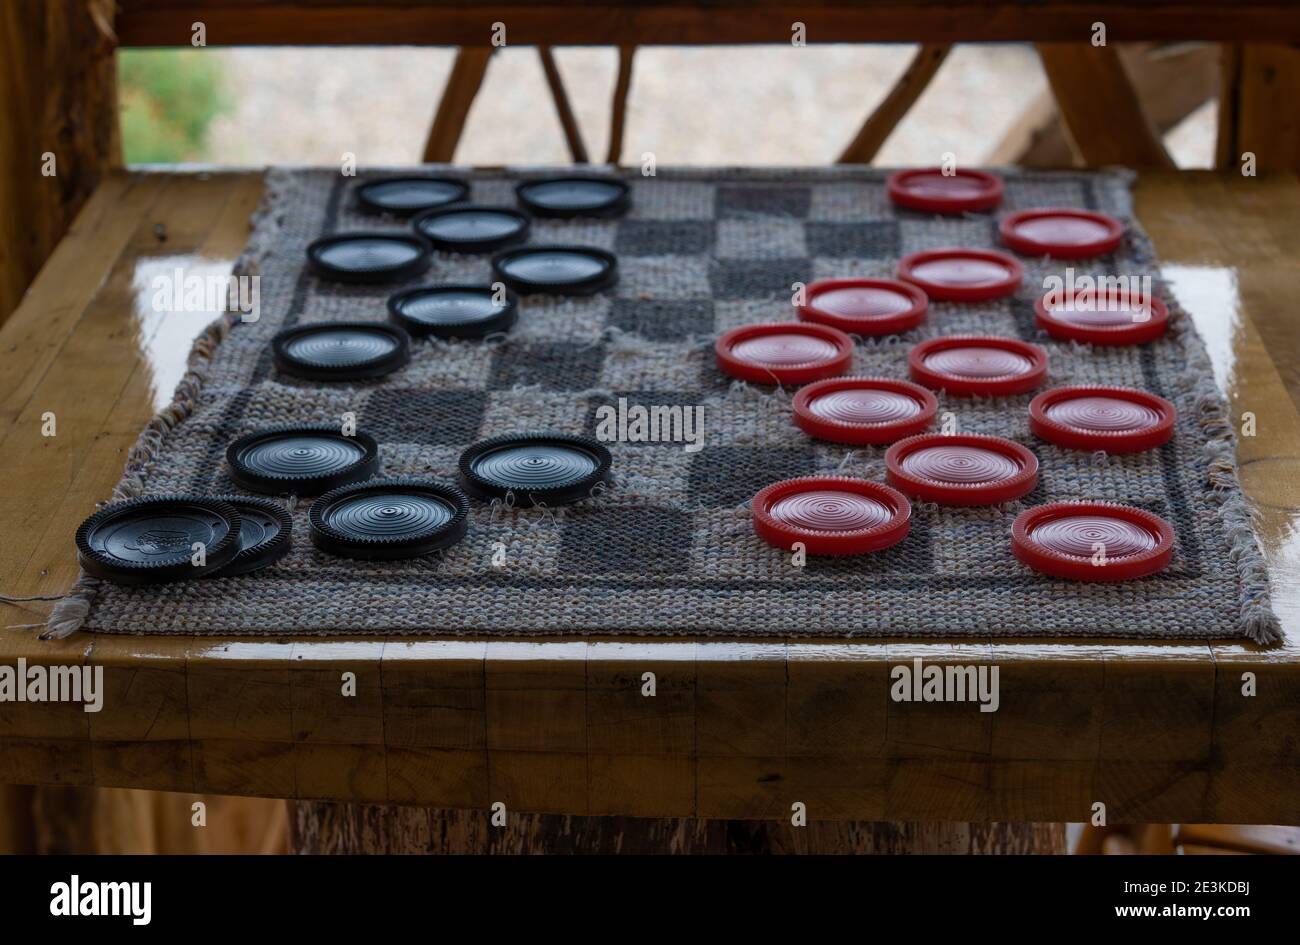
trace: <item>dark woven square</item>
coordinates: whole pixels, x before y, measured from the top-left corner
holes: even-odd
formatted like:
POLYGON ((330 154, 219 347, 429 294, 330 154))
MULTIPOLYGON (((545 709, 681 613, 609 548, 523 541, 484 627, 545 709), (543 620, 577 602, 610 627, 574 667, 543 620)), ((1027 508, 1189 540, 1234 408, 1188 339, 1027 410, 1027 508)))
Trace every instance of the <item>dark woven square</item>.
POLYGON ((430 390, 403 388, 380 388, 371 394, 359 419, 359 427, 380 441, 455 446, 475 438, 482 422, 487 402, 486 392, 479 390, 430 390))
POLYGON ((681 300, 615 299, 609 320, 609 325, 622 331, 640 335, 651 341, 666 341, 694 335, 708 335, 714 331, 714 313, 712 301, 707 299, 681 300))

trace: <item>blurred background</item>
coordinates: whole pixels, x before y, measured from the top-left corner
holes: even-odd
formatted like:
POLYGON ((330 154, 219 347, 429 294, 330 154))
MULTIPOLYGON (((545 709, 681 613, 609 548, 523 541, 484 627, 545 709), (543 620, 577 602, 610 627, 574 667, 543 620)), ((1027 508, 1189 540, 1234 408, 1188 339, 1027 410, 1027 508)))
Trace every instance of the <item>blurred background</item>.
MULTIPOLYGON (((352 151, 359 165, 416 164, 455 55, 455 49, 337 47, 323 48, 122 49, 119 57, 123 142, 128 163, 333 164, 352 151)), ((904 45, 773 45, 717 47, 639 47, 628 106, 622 163, 635 164, 649 150, 660 164, 831 164, 912 59, 916 47, 904 45)), ((1039 57, 1029 44, 958 45, 876 157, 878 166, 936 164, 950 150, 964 166, 1015 161, 1050 114, 1050 96, 1039 57)), ((569 153, 535 48, 518 46, 495 52, 456 153, 458 163, 568 163, 569 153)), ((618 52, 611 48, 566 47, 554 53, 590 154, 605 155, 618 52)), ((1197 168, 1213 165, 1216 103, 1210 98, 1160 132, 1178 167, 1197 168)))

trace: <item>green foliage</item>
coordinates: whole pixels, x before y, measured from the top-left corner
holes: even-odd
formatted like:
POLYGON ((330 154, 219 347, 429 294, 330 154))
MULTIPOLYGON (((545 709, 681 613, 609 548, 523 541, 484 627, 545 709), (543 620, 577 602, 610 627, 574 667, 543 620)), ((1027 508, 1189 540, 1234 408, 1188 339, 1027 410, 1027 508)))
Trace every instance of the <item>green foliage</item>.
POLYGON ((230 106, 224 95, 222 64, 215 51, 203 49, 129 49, 119 53, 119 85, 122 136, 125 159, 128 163, 171 163, 201 159, 207 132, 212 120, 230 106))

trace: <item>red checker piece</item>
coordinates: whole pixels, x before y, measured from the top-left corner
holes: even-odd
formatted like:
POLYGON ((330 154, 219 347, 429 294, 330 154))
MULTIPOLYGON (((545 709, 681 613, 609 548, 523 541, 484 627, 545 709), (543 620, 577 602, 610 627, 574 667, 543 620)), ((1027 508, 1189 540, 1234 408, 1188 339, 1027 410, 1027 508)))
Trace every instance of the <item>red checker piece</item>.
POLYGON ((795 542, 802 542, 808 554, 822 556, 857 555, 885 549, 903 541, 910 529, 911 505, 904 495, 884 484, 844 477, 806 477, 782 481, 768 486, 755 495, 752 504, 754 530, 764 542, 790 551, 795 542))
POLYGON ((1113 454, 1140 452, 1160 446, 1172 439, 1176 417, 1175 405, 1165 399, 1145 391, 1129 388, 1101 386, 1071 386, 1051 389, 1036 396, 1029 405, 1029 429, 1044 440, 1069 449, 1096 451, 1101 450, 1113 454))
POLYGON ((1000 203, 1003 195, 1003 182, 999 177, 982 171, 958 169, 947 175, 941 168, 918 168, 895 172, 887 179, 887 191, 891 200, 897 205, 917 210, 953 214, 991 209, 1000 203))
POLYGON ((990 336, 947 336, 928 340, 915 345, 909 353, 909 367, 912 379, 931 388, 944 390, 951 394, 967 396, 1004 396, 1023 393, 1038 387, 1046 377, 1048 360, 1046 352, 1039 346, 1013 339, 990 336))
POLYGON ((933 433, 912 437, 895 444, 886 452, 887 482, 913 498, 948 505, 990 505, 1018 499, 1033 490, 1038 480, 1038 460, 1032 452, 1020 444, 996 436, 933 433))
POLYGON ((959 248, 917 252, 904 257, 898 264, 896 276, 921 288, 931 299, 954 301, 980 301, 1005 297, 1015 293, 1023 278, 1023 267, 1015 258, 997 251, 959 248))
POLYGON ((843 374, 852 363, 853 339, 836 328, 812 323, 792 322, 743 326, 727 331, 717 339, 715 349, 719 368, 729 375, 748 382, 770 385, 798 385, 843 374))
POLYGON ((794 423, 812 437, 833 442, 861 445, 885 444, 923 432, 932 423, 937 411, 937 399, 929 390, 909 382, 889 379, 856 377, 823 380, 802 388, 793 399, 794 423))
POLYGON ((1138 294, 1126 296, 1120 293, 1083 290, 1063 299, 1056 298, 1050 293, 1035 301, 1035 320, 1037 325, 1053 337, 1100 345, 1124 345, 1145 343, 1164 336, 1168 325, 1168 309, 1159 298, 1138 294))
POLYGON ((1039 208, 1012 213, 1001 220, 999 230, 1003 243, 1014 251, 1031 256, 1048 256, 1059 259, 1079 259, 1095 257, 1113 252, 1121 243, 1125 230, 1124 224, 1116 218, 1097 212, 1066 208, 1039 208))
POLYGON ((1050 576, 1083 581, 1120 581, 1143 577, 1162 571, 1171 561, 1174 535, 1169 524, 1161 518, 1142 509, 1102 502, 1063 502, 1034 507, 1018 515, 1012 526, 1012 546, 1015 557, 1028 566, 1050 576))
POLYGON ((797 308, 800 320, 827 325, 851 334, 874 336, 897 334, 915 327, 925 319, 928 307, 928 298, 921 289, 911 284, 889 279, 843 278, 816 281, 807 287, 807 301, 797 308))

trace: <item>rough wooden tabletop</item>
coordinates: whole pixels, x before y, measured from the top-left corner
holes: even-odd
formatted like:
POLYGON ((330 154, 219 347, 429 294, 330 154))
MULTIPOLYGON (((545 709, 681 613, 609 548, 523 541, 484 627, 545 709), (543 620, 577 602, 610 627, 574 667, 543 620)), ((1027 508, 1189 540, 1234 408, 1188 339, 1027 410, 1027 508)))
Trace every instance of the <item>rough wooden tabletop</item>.
MULTIPOLYGON (((104 709, 88 714, 78 705, 0 702, 0 782, 77 784, 484 808, 498 800, 519 811, 730 818, 784 817, 800 801, 813 819, 1086 821, 1101 802, 1110 821, 1300 823, 1300 489, 1300 330, 1293 315, 1300 191, 1295 177, 1229 178, 1197 173, 1157 173, 1140 177, 1137 214, 1154 240, 1173 290, 1197 322, 1237 416, 1254 414, 1257 435, 1240 440, 1241 474, 1270 563, 1285 645, 1022 640, 942 643, 571 639, 518 642, 453 639, 273 640, 88 636, 46 643, 21 625, 43 621, 49 602, 0 603, 0 662, 104 666, 104 709), (888 699, 890 668, 919 656, 927 662, 998 665, 1001 707, 985 714, 969 703, 898 703, 888 699), (355 673, 356 695, 342 695, 343 673, 355 673), (1242 695, 1244 673, 1254 674, 1255 696, 1242 695), (643 696, 645 673, 654 673, 655 696, 643 696)), ((178 266, 225 273, 243 245, 261 189, 260 173, 119 173, 106 180, 0 333, 0 592, 9 597, 58 596, 76 577, 73 530, 113 488, 128 447, 180 377, 190 339, 211 317, 201 312, 160 320, 147 305, 153 275, 178 266), (57 436, 40 435, 49 412, 56 416, 57 436)))

